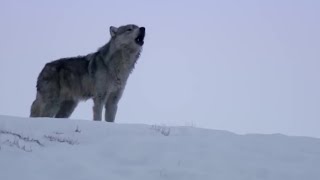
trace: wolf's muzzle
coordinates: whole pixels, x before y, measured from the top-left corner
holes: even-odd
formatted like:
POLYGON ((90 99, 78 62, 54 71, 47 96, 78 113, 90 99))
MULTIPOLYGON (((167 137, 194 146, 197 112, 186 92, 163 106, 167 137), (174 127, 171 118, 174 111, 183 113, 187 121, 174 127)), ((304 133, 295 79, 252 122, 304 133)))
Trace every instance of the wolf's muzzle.
POLYGON ((136 43, 140 45, 141 47, 144 43, 145 31, 145 27, 140 27, 139 29, 139 33, 136 39, 135 38, 136 43))

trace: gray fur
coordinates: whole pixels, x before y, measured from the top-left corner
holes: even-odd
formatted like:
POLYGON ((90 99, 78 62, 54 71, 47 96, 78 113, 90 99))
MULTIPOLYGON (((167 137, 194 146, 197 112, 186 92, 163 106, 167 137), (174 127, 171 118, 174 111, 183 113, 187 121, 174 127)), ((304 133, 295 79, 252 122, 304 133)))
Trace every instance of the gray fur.
POLYGON ((36 98, 32 104, 30 117, 44 117, 67 118, 72 114, 79 101, 87 100, 92 98, 94 102, 93 111, 93 120, 101 120, 103 107, 105 107, 105 120, 109 122, 114 122, 117 110, 117 105, 123 93, 127 81, 130 74, 134 68, 134 66, 140 55, 144 41, 145 28, 134 25, 125 25, 118 28, 111 26, 110 31, 111 38, 109 42, 100 48, 96 52, 83 56, 59 59, 46 64, 38 76, 37 85, 37 93, 36 98))

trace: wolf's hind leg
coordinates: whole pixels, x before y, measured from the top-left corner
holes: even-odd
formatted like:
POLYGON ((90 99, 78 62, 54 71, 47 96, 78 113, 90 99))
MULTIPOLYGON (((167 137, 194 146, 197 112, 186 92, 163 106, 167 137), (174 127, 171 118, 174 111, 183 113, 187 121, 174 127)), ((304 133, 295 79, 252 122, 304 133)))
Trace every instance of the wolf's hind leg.
POLYGON ((40 101, 37 97, 33 102, 31 106, 30 118, 31 117, 40 117, 41 113, 41 99, 40 101))
POLYGON ((58 111, 59 109, 59 101, 55 100, 49 100, 44 102, 42 112, 40 116, 43 117, 54 117, 58 111))
POLYGON ((58 112, 55 117, 58 118, 66 118, 70 117, 73 112, 75 109, 78 103, 77 101, 71 100, 66 100, 61 103, 60 108, 58 111, 58 112))

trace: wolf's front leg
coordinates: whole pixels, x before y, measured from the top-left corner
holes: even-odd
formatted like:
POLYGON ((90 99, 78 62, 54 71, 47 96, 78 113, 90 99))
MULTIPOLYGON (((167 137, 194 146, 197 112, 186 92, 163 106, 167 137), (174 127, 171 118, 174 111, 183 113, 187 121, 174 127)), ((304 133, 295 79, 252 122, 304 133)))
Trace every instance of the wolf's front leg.
POLYGON ((117 104, 106 104, 105 109, 105 121, 110 122, 114 122, 117 110, 117 104))
POLYGON ((93 98, 94 103, 93 110, 93 120, 97 121, 101 121, 102 119, 102 112, 106 97, 105 99, 105 96, 97 96, 93 98))
POLYGON ((119 91, 111 93, 106 101, 105 108, 105 120, 108 122, 114 122, 117 111, 118 106, 117 105, 122 95, 123 90, 119 90, 119 91))

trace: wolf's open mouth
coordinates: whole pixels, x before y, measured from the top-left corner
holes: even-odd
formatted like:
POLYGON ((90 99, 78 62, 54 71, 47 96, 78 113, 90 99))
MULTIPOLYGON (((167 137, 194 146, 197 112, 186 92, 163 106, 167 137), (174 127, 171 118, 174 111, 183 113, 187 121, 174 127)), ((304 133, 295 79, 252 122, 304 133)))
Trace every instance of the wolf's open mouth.
POLYGON ((145 32, 145 28, 143 27, 142 26, 139 30, 139 34, 135 40, 138 45, 142 46, 144 43, 145 32))

